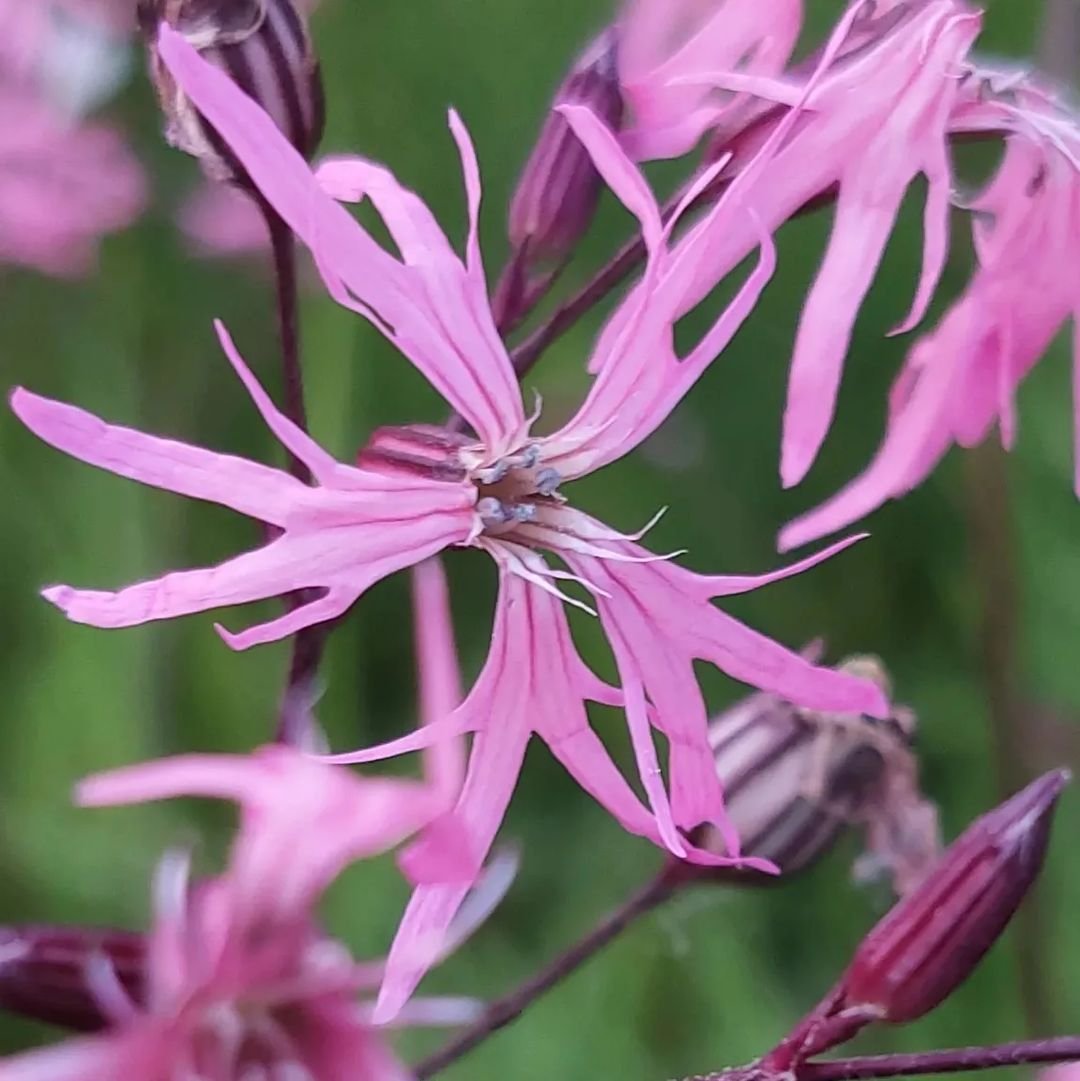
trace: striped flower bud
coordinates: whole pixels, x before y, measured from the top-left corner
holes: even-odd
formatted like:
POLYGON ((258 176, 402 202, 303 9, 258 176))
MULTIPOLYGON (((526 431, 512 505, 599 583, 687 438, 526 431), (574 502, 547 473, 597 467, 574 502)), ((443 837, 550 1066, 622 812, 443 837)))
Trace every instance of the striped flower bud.
MULTIPOLYGON (((869 851, 874 867, 891 877, 898 893, 911 888, 939 852, 936 810, 919 792, 917 763, 912 747, 916 721, 911 711, 899 706, 884 722, 859 714, 827 714, 798 708, 771 695, 754 695, 715 718, 709 731, 719 774, 724 784, 728 812, 740 833, 744 853, 772 860, 785 876, 806 869, 827 852, 844 831, 854 826, 864 829, 869 851)), ((874 681, 888 693, 888 678, 878 658, 859 656, 844 661, 838 668, 874 681)), ((747 873, 722 869, 713 873, 725 880, 747 882, 747 873)), ((704 827, 699 843, 723 845, 713 827, 704 827)), ((776 882, 772 875, 749 878, 755 885, 776 882)))
POLYGON ((166 137, 171 144, 197 158, 211 178, 244 184, 244 173, 216 132, 206 124, 159 59, 155 45, 158 25, 164 22, 183 35, 205 58, 227 72, 236 83, 266 110, 295 148, 310 160, 322 135, 324 116, 322 84, 304 16, 296 0, 139 0, 139 21, 150 44, 151 74, 167 124, 166 137))
POLYGON ((0 927, 0 1007, 18 1015, 73 1030, 94 1031, 105 1027, 109 1020, 94 989, 107 980, 113 987, 118 986, 129 1000, 138 1003, 144 998, 145 939, 141 935, 109 929, 27 925, 0 927))
POLYGON ((897 1023, 916 1020, 938 1005, 964 981, 1002 932, 1042 869, 1056 802, 1070 775, 1065 769, 1045 774, 1000 806, 977 820, 950 846, 920 886, 899 902, 863 940, 842 982, 844 1012, 873 1009, 880 1020, 897 1023))
POLYGON ((548 279, 532 280, 536 270, 546 264, 562 264, 591 224, 603 182, 588 153, 557 108, 563 105, 586 105, 615 132, 621 127, 624 109, 617 71, 615 30, 609 29, 600 35, 576 63, 559 88, 518 181, 509 207, 508 234, 514 254, 497 288, 495 303, 500 327, 505 333, 530 304, 535 288, 545 288, 548 279))

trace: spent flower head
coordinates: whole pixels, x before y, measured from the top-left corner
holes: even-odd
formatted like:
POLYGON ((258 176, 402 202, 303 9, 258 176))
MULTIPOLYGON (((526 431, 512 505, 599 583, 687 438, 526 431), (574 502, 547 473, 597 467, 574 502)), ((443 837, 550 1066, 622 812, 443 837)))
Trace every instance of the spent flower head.
MULTIPOLYGON (((918 763, 913 749, 917 719, 910 709, 894 704, 888 717, 880 719, 857 713, 833 713, 803 709, 774 695, 757 693, 734 705, 710 721, 710 737, 729 815, 738 831, 745 852, 775 862, 784 879, 813 865, 847 831, 856 827, 864 833, 865 850, 855 865, 856 878, 886 878, 900 896, 915 888, 936 860, 941 846, 936 807, 918 789, 918 763)), ((876 682, 888 696, 891 692, 888 676, 878 657, 860 655, 846 659, 837 668, 876 682)), ((726 883, 752 883, 751 876, 727 868, 699 869, 691 873, 715 877, 726 883)), ((713 826, 702 826, 700 843, 707 847, 722 843, 713 826)), ((779 880, 763 875, 758 881, 763 884, 779 880)))

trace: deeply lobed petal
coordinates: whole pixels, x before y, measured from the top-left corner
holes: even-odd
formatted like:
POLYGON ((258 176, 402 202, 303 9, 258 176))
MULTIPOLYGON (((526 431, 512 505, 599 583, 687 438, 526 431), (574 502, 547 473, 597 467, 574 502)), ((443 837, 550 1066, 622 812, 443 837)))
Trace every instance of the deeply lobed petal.
POLYGON ((927 5, 917 18, 885 38, 883 45, 823 86, 815 103, 820 124, 804 136, 834 148, 839 194, 834 225, 823 263, 803 309, 792 361, 781 458, 781 477, 786 487, 798 483, 809 469, 831 424, 843 365, 858 311, 875 276, 907 188, 920 172, 928 177, 923 274, 905 328, 920 319, 941 274, 946 253, 951 177, 946 148, 950 113, 962 93, 961 66, 980 28, 980 17, 950 0, 927 5))
POLYGON ((452 125, 463 157, 471 219, 467 266, 462 264, 446 237, 422 202, 382 167, 357 159, 333 161, 322 169, 326 186, 338 195, 370 198, 403 254, 401 261, 384 250, 323 188, 305 161, 278 131, 272 120, 223 73, 201 58, 181 37, 163 25, 159 33, 159 53, 180 86, 228 145, 265 198, 311 250, 332 294, 367 317, 384 332, 470 424, 496 457, 521 435, 525 425, 522 401, 510 363, 491 319, 474 237, 480 186, 471 147, 459 121, 452 125))
MULTIPOLYGON (((627 829, 696 862, 720 865, 743 862, 765 870, 772 869, 761 861, 722 857, 697 848, 676 833, 662 780, 654 757, 641 768, 642 781, 651 796, 652 812, 642 805, 589 725, 586 701, 620 704, 623 695, 602 683, 582 662, 573 644, 561 600, 520 576, 513 560, 500 561, 500 591, 490 652, 477 683, 458 711, 462 727, 476 731, 464 786, 456 810, 478 860, 486 856, 506 811, 531 733, 535 731, 585 790, 627 829)), ((432 961, 468 890, 469 882, 419 885, 410 901, 391 950, 376 1017, 383 1020, 393 1017, 412 993, 432 961)), ((540 556, 524 550, 517 556, 537 577, 548 573, 540 556)))
MULTIPOLYGON (((780 547, 787 550, 847 526, 888 500, 909 492, 926 478, 953 443, 968 447, 982 440, 997 421, 1005 444, 1010 445, 1015 427, 1014 395, 1017 387, 1045 351, 1063 323, 1078 308, 1080 290, 1060 269, 1071 257, 1080 234, 1080 173, 1068 144, 1080 150, 1080 133, 1043 108, 1031 114, 1013 108, 1003 114, 1001 103, 991 102, 997 125, 1015 125, 1000 166, 983 191, 970 204, 978 265, 970 282, 938 325, 914 344, 892 389, 885 439, 867 469, 832 498, 788 524, 780 534, 780 547), (1039 130, 1044 123, 1054 134, 1039 130)), ((965 110, 956 120, 963 127, 980 121, 965 110)))
POLYGON ((113 592, 77 590, 65 585, 49 587, 43 594, 75 621, 102 627, 124 627, 311 589, 323 591, 282 616, 238 634, 221 631, 229 645, 241 649, 282 638, 305 627, 340 616, 370 585, 447 547, 467 541, 473 533, 475 492, 469 485, 416 478, 391 478, 339 464, 273 405, 221 328, 223 348, 272 432, 309 467, 320 485, 309 487, 280 470, 107 424, 87 412, 19 390, 12 397, 13 411, 39 437, 76 458, 131 479, 192 497, 213 501, 279 527, 281 534, 259 549, 234 557, 215 567, 175 572, 113 592))
POLYGON ((713 598, 744 592, 800 573, 852 543, 848 541, 792 566, 756 578, 700 576, 668 560, 658 560, 632 541, 611 541, 606 558, 567 547, 559 552, 579 577, 589 585, 619 668, 621 685, 639 690, 637 703, 628 703, 628 721, 641 727, 651 723, 670 741, 671 796, 675 826, 686 829, 711 821, 723 831, 733 855, 738 853, 737 840, 723 812, 723 797, 708 739, 708 713, 693 667, 695 660, 707 660, 734 678, 808 708, 885 716, 888 706, 878 686, 814 664, 722 612, 711 603, 713 598))

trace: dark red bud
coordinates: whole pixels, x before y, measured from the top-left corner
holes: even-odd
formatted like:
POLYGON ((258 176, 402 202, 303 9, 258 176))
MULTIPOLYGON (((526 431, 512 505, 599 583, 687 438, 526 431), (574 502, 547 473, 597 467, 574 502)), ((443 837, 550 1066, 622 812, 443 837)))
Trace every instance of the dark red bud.
POLYGON ((96 959, 105 959, 131 1001, 143 1002, 146 947, 144 937, 133 933, 109 929, 32 925, 0 927, 0 1007, 18 1015, 77 1031, 97 1031, 108 1024, 91 989, 87 974, 96 959))
POLYGON ((557 108, 563 105, 586 105, 615 132, 621 127, 624 109, 617 71, 615 30, 609 29, 582 55, 559 88, 518 181, 509 207, 508 234, 513 250, 512 260, 498 285, 494 304, 502 332, 512 329, 519 314, 530 306, 533 292, 546 286, 548 279, 532 280, 537 268, 546 264, 560 264, 570 255, 592 221, 603 182, 587 151, 557 108))
POLYGON ((167 122, 166 136, 173 145, 199 159, 205 171, 215 179, 244 183, 244 173, 218 134, 205 122, 157 56, 155 43, 158 26, 163 21, 182 34, 204 58, 226 71, 241 88, 264 108, 295 148, 307 158, 312 157, 323 132, 324 106, 321 81, 304 14, 296 0, 139 0, 139 21, 150 43, 151 72, 167 122))
POLYGON ((932 1010, 968 977, 986 952, 997 940, 1041 870, 1057 798, 1071 776, 1065 769, 1047 773, 994 810, 977 819, 945 852, 918 888, 900 901, 863 940, 842 982, 845 1009, 872 1007, 882 1021, 909 1022, 932 1010))

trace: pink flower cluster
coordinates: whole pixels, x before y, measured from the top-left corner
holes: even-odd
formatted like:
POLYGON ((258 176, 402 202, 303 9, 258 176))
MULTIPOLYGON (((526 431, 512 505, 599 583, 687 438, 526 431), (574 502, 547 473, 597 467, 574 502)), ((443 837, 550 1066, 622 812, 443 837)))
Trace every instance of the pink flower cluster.
MULTIPOLYGON (((492 313, 478 233, 481 175, 472 140, 456 112, 448 119, 463 171, 468 227, 460 253, 425 204, 384 166, 359 157, 332 157, 313 169, 261 107, 165 22, 157 32, 156 55, 240 171, 309 250, 330 297, 376 327, 462 417, 466 431, 420 424, 375 430, 353 464, 338 461, 274 405, 221 324, 216 327, 224 354, 272 435, 311 473, 311 484, 273 466, 108 423, 78 408, 16 388, 10 406, 25 426, 63 453, 123 478, 229 508, 268 527, 264 543, 212 567, 179 570, 109 591, 51 585, 43 595, 73 621, 103 628, 127 627, 290 595, 298 602, 265 623, 217 633, 235 650, 281 640, 343 616, 376 582, 407 568, 416 576, 422 724, 387 744, 327 757, 271 746, 244 758, 192 756, 131 768, 83 784, 83 804, 126 803, 190 794, 235 800, 242 816, 229 867, 215 878, 191 881, 182 858, 162 864, 144 1002, 133 1002, 105 963, 87 975, 111 1027, 105 1035, 1 1064, 0 1077, 396 1078, 402 1072, 373 1027, 399 1017, 446 1017, 409 1001, 425 970, 449 947, 464 901, 481 876, 534 733, 623 828, 692 863, 775 869, 745 852, 725 809, 696 661, 816 712, 887 717, 890 706, 877 682, 817 665, 730 616, 714 602, 797 575, 850 546, 852 537, 792 565, 760 575, 704 575, 640 543, 648 530, 617 530, 570 502, 573 483, 626 456, 657 430, 737 333, 769 283, 777 257, 771 234, 806 205, 835 194, 835 224, 795 339, 780 469, 786 485, 805 476, 830 426, 851 332, 909 187, 926 178, 923 269, 900 334, 922 322, 947 260, 954 189, 949 140, 958 135, 1005 133, 1005 156, 989 186, 969 202, 978 263, 969 285, 936 327, 916 340, 891 397, 886 441, 866 474, 781 534, 786 549, 841 528, 922 480, 951 444, 980 440, 996 420, 1011 441, 1014 390, 1075 306, 1076 287, 1060 271, 1075 247, 1077 124, 1051 92, 1025 77, 982 71, 970 57, 982 15, 962 0, 855 0, 818 53, 791 66, 802 18, 799 0, 630 0, 617 26, 619 79, 628 117, 613 127, 583 103, 561 105, 559 115, 609 189, 636 220, 647 255, 641 276, 609 316, 586 363, 593 379, 577 411, 555 431, 543 430, 541 403, 528 403, 492 313), (345 866, 407 843, 398 862, 415 888, 385 964, 358 965, 320 930, 312 912, 319 895, 345 866), (489 654, 471 690, 460 690, 439 556, 466 547, 485 551, 499 580, 489 654), (664 214, 638 163, 687 153, 705 139, 706 159, 674 211, 664 214), (748 255, 757 254, 744 282, 696 341, 676 344, 676 328, 748 255), (590 724, 589 702, 621 710, 631 739, 636 776, 627 780, 590 724), (599 620, 618 680, 603 682, 577 652, 567 609, 599 620), (341 767, 423 751, 423 780, 362 778, 341 767), (394 243, 387 249, 342 204, 368 201, 394 243), (720 840, 714 849, 694 842, 705 823, 720 840), (354 994, 379 987, 377 1003, 357 1006, 354 994)), ((67 156, 108 142, 101 129, 69 129, 59 141, 39 122, 0 133, 0 252, 53 269, 77 268, 93 240, 133 212, 138 190, 67 156), (80 197, 49 200, 55 236, 39 226, 20 239, 16 223, 33 220, 32 196, 17 184, 19 148, 84 187, 80 197)), ((12 71, 27 57, 42 28, 26 20, 10 38, 12 71)), ((222 233, 212 205, 209 233, 222 233)))

